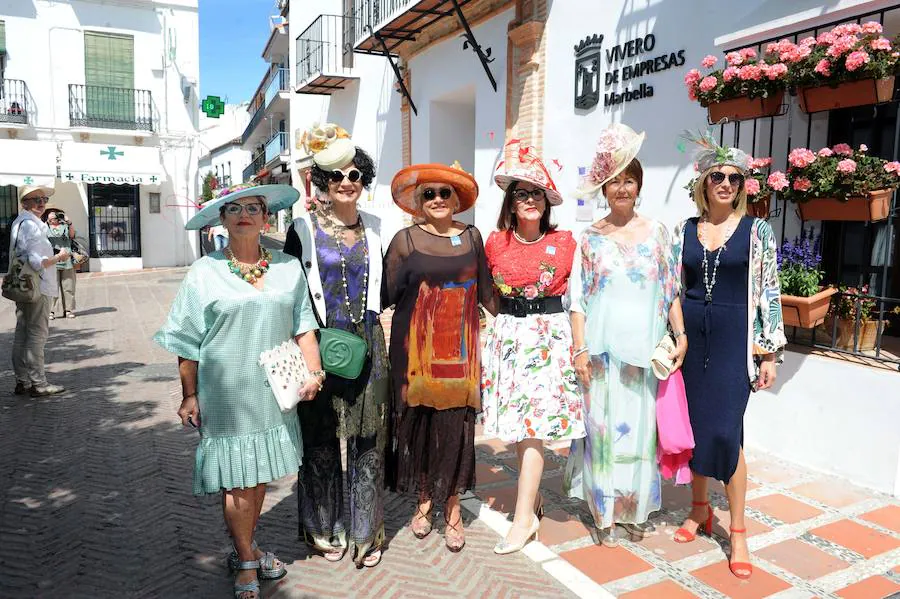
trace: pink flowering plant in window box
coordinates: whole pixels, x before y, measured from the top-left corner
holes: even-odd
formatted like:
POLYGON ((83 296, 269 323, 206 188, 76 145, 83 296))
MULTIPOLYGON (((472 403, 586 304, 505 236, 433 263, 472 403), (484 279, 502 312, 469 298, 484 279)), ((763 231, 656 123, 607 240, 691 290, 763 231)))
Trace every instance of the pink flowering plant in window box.
POLYGON ((806 148, 794 148, 789 154, 787 172, 775 171, 767 177, 767 185, 791 201, 802 203, 817 198, 834 198, 842 200, 865 195, 876 190, 892 189, 900 186, 900 163, 888 161, 869 154, 866 146, 862 145, 855 149, 844 143, 815 152, 806 148))
POLYGON ((775 52, 767 52, 760 56, 754 48, 745 48, 738 51, 730 52, 720 61, 718 57, 711 55, 706 56, 700 64, 707 72, 695 68, 690 70, 684 79, 690 98, 707 107, 712 104, 739 97, 760 98, 768 98, 785 89, 787 83, 788 67, 775 52))
POLYGON ((897 73, 900 54, 897 49, 898 39, 890 40, 883 35, 883 27, 877 22, 868 22, 861 24, 853 23, 840 25, 815 37, 807 37, 795 44, 787 39, 767 45, 767 51, 776 52, 789 67, 788 81, 792 86, 801 87, 832 86, 847 82, 868 79, 881 79, 893 76, 897 73))

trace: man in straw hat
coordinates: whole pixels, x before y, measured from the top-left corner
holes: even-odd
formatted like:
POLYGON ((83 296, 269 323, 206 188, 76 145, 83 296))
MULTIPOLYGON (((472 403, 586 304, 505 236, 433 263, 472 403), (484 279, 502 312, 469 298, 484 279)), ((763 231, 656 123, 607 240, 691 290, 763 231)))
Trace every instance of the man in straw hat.
POLYGON ((15 395, 29 394, 33 397, 47 396, 63 392, 64 387, 48 383, 44 366, 44 350, 48 334, 50 309, 53 299, 59 294, 56 265, 68 260, 69 252, 63 248, 56 255, 48 238, 50 228, 40 220, 49 198, 55 189, 45 186, 29 185, 18 188, 18 199, 23 210, 13 222, 10 230, 11 244, 9 253, 11 262, 17 256, 26 260, 39 277, 40 298, 32 303, 16 302, 17 319, 12 354, 12 360, 16 378, 15 395))

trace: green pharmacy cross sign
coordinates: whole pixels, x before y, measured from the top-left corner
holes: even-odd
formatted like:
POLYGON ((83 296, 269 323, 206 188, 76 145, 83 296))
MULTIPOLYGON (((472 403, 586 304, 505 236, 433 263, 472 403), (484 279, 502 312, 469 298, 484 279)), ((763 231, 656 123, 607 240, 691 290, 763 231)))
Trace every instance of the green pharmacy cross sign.
POLYGON ((201 102, 201 111, 205 113, 210 118, 214 118, 218 119, 224 112, 225 103, 217 96, 208 96, 201 102))

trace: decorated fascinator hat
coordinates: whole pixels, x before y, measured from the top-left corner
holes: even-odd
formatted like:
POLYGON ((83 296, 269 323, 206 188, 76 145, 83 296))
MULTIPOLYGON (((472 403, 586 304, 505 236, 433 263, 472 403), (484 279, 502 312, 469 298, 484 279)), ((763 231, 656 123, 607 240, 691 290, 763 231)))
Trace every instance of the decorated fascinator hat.
POLYGON ((198 230, 204 227, 216 225, 220 222, 220 208, 227 203, 232 202, 248 196, 260 196, 264 197, 269 213, 275 213, 291 206, 300 199, 300 191, 288 185, 261 185, 254 183, 245 183, 223 188, 216 197, 204 203, 200 211, 190 219, 184 227, 188 230, 198 230))
POLYGON ((620 123, 613 123, 601 133, 597 146, 596 153, 590 171, 584 178, 581 185, 576 191, 576 195, 583 198, 589 198, 596 197, 602 190, 603 185, 615 177, 624 170, 637 155, 646 137, 645 132, 637 133, 627 125, 620 123))
MULTIPOLYGON (((550 205, 560 205, 563 200, 548 170, 532 146, 524 145, 521 140, 515 139, 506 144, 506 148, 513 150, 513 154, 511 158, 499 163, 494 179, 497 185, 505 192, 513 182, 524 182, 529 183, 544 190, 550 205)), ((560 162, 553 160, 554 165, 561 171, 560 162)))
POLYGON ((339 169, 350 163, 355 158, 356 148, 348 132, 340 126, 331 123, 315 124, 304 133, 301 139, 301 145, 312 157, 313 162, 324 171, 331 171, 339 169))
POLYGON ((459 199, 459 205, 455 213, 460 213, 472 207, 477 199, 479 191, 478 185, 473 176, 463 170, 457 161, 452 167, 442 164, 420 164, 406 167, 398 172, 392 180, 391 189, 393 200, 400 208, 411 215, 416 216, 420 214, 416 201, 415 193, 418 187, 425 184, 446 184, 454 188, 459 199))
MULTIPOLYGON (((752 157, 740 149, 722 146, 717 143, 711 131, 694 133, 690 131, 684 131, 681 136, 683 140, 695 144, 696 148, 694 152, 694 164, 697 172, 702 173, 716 166, 732 166, 746 172, 749 168, 752 157)), ((683 143, 678 146, 681 151, 686 151, 683 143)))

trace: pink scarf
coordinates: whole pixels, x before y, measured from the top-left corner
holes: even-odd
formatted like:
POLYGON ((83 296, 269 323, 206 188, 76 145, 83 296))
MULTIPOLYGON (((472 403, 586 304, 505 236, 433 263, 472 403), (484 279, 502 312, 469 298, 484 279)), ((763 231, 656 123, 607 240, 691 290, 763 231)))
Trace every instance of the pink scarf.
POLYGON ((689 484, 692 479, 689 463, 695 445, 688 413, 685 388, 681 370, 674 371, 666 380, 659 381, 657 400, 657 421, 658 439, 657 458, 662 476, 666 479, 674 479, 676 484, 689 484))

